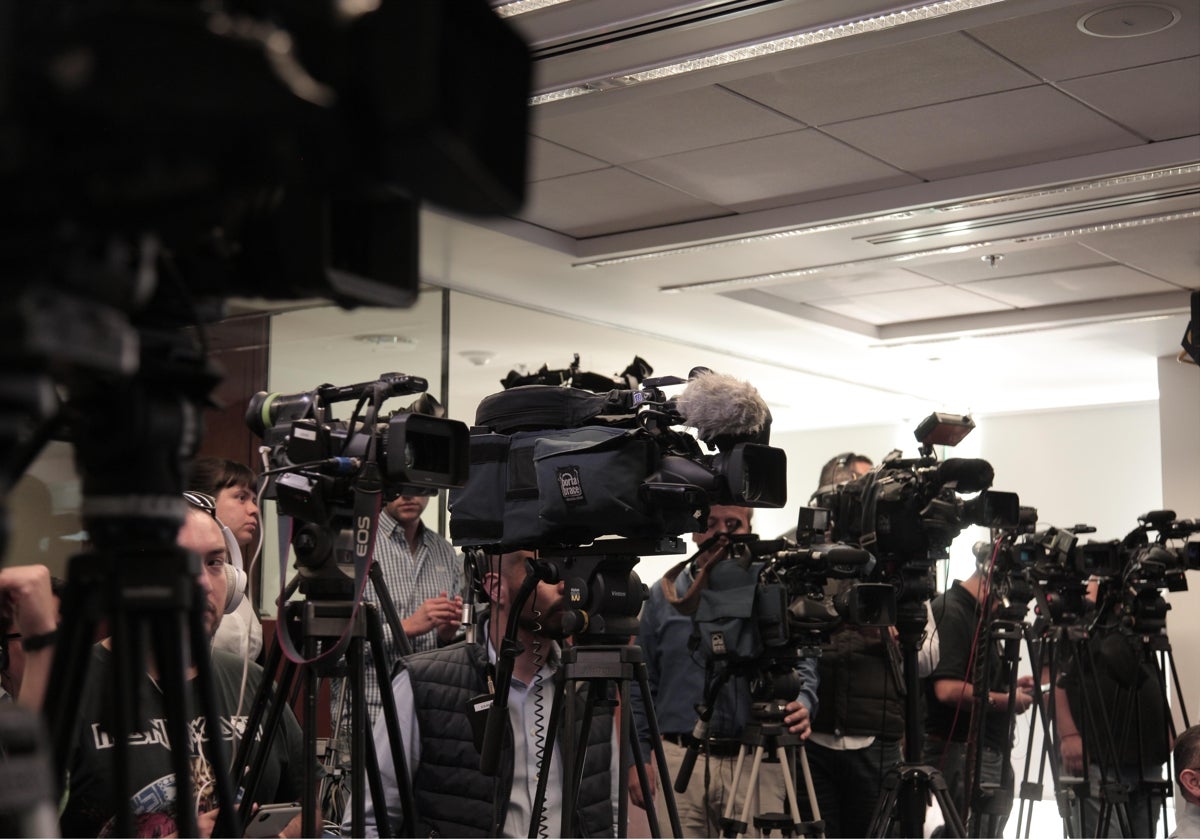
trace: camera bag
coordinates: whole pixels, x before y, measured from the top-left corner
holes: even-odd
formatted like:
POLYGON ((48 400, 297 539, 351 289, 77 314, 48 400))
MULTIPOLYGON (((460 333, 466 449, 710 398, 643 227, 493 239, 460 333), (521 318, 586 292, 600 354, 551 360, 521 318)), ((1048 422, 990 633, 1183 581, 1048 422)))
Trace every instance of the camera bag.
POLYGON ((662 455, 650 434, 633 426, 633 414, 606 414, 615 421, 613 425, 583 425, 616 407, 607 397, 569 388, 534 385, 518 387, 486 398, 480 403, 470 441, 470 477, 465 487, 450 494, 450 534, 455 545, 494 545, 509 548, 586 544, 601 536, 648 537, 682 533, 693 526, 690 516, 674 512, 664 514, 648 506, 641 497, 641 483, 655 471, 662 455))

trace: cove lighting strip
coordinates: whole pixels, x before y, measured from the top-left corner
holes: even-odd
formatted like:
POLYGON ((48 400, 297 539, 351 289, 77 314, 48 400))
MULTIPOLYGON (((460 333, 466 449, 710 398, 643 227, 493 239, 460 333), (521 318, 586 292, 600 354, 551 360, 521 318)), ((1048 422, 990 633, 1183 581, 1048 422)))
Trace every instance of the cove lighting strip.
MULTIPOLYGON (((659 292, 670 294, 686 292, 720 292, 729 289, 773 283, 777 281, 809 276, 836 270, 886 263, 903 262, 926 257, 958 253, 1005 243, 979 242, 904 254, 749 276, 659 287, 659 292)), ((1071 238, 1200 217, 1200 209, 1196 209, 1062 229, 1034 235, 1017 237, 1003 241, 1012 244, 1021 244, 1071 238)))
POLYGON ((979 209, 1005 203, 1074 194, 1095 190, 1157 181, 1200 173, 1200 163, 1144 171, 1090 181, 1075 182, 1057 187, 1009 193, 980 199, 942 205, 934 204, 916 211, 900 211, 880 215, 827 223, 684 246, 674 246, 640 253, 581 261, 572 264, 573 268, 592 268, 612 266, 664 257, 690 254, 730 246, 759 244, 796 236, 838 230, 884 222, 905 220, 924 213, 941 213, 979 209))
POLYGON ((514 0, 494 7, 495 13, 500 17, 505 18, 519 15, 555 6, 568 1, 569 0, 514 0))
POLYGON ((935 19, 961 12, 997 4, 1006 0, 943 0, 920 6, 795 34, 631 73, 614 78, 590 82, 534 96, 529 101, 531 107, 603 91, 681 75, 864 34, 890 29, 910 23, 935 19))

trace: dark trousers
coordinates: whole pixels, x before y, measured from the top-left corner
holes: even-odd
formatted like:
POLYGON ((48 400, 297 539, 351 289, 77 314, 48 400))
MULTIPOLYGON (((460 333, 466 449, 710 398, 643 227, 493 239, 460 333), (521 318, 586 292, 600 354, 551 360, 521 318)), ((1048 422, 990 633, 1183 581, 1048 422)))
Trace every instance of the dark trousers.
POLYGON ((882 781, 887 772, 901 760, 900 741, 877 738, 870 746, 855 750, 834 750, 819 745, 810 740, 806 748, 810 771, 822 818, 825 822, 825 836, 829 838, 859 838, 866 837, 880 797, 882 781))
MULTIPOLYGON (((941 771, 946 783, 949 795, 960 817, 967 822, 967 807, 973 792, 967 789, 967 744, 962 742, 947 742, 935 736, 927 736, 924 747, 924 763, 941 771)), ((984 746, 981 773, 975 785, 1000 785, 1004 754, 995 748, 984 746)), ((1005 813, 997 815, 982 814, 979 837, 1003 837, 1003 830, 1010 814, 1005 813)))

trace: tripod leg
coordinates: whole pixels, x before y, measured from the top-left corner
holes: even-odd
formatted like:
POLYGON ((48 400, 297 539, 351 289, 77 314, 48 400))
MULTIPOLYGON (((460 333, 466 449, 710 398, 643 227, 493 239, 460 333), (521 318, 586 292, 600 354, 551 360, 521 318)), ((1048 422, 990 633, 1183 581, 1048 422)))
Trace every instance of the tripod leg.
MULTIPOLYGON (((778 746, 776 752, 777 760, 779 764, 785 791, 786 802, 793 825, 799 825, 800 819, 793 769, 793 763, 789 759, 786 746, 778 746)), ((792 837, 792 832, 787 835, 792 837)))
POLYGON ((210 748, 216 788, 218 811, 214 833, 218 836, 238 837, 242 834, 236 818, 236 800, 230 770, 229 758, 224 740, 220 718, 217 713, 218 705, 207 636, 204 629, 202 616, 199 611, 194 610, 188 615, 191 646, 197 669, 196 682, 200 695, 210 748))
POLYGON ((191 762, 191 739, 190 724, 192 717, 187 687, 180 621, 165 618, 151 624, 154 640, 154 649, 164 701, 168 737, 172 745, 171 760, 175 776, 176 822, 180 836, 189 837, 198 836, 191 762))
MULTIPOLYGON (((369 645, 373 658, 379 685, 389 687, 381 692, 381 702, 393 763, 393 768, 400 794, 400 800, 403 813, 401 836, 410 837, 415 835, 416 818, 415 805, 394 695, 390 689, 389 672, 383 639, 382 623, 377 612, 369 608, 370 604, 364 604, 369 645)), ((386 801, 382 796, 372 798, 377 825, 381 820, 380 814, 386 815, 386 801)), ((378 756, 375 756, 376 766, 375 776, 378 776, 378 756)), ((372 741, 371 748, 373 754, 374 745, 372 741)), ((381 821, 387 822, 386 816, 381 821)))
MULTIPOLYGON (((673 837, 678 838, 683 836, 677 805, 663 748, 661 734, 651 699, 648 682, 648 672, 644 661, 638 661, 635 665, 635 671, 644 705, 645 716, 648 722, 651 747, 654 753, 659 776, 663 799, 666 807, 673 837)), ((629 702, 628 695, 622 697, 622 704, 629 702)), ((630 727, 631 734, 636 740, 636 733, 630 727)), ((647 788, 643 781, 643 791, 647 788)), ((643 777, 639 771, 639 778, 643 777)))
MULTIPOLYGON (((742 825, 740 833, 744 833, 749 825, 750 814, 752 806, 757 798, 757 790, 764 750, 761 744, 756 746, 742 808, 740 820, 742 825)), ((736 787, 731 793, 731 802, 736 796, 736 787)))
POLYGON ((745 766, 746 748, 744 743, 739 749, 734 771, 726 801, 722 821, 722 831, 724 837, 735 837, 739 832, 734 830, 733 819, 736 797, 736 793, 740 784, 743 770, 745 766))
MULTIPOLYGON (((804 742, 799 743, 796 754, 799 758, 801 771, 804 777, 804 792, 808 793, 810 806, 812 813, 812 822, 821 823, 821 804, 817 802, 817 794, 816 789, 812 784, 812 774, 809 769, 809 751, 804 747, 804 742)), ((823 829, 820 836, 824 836, 823 829)))

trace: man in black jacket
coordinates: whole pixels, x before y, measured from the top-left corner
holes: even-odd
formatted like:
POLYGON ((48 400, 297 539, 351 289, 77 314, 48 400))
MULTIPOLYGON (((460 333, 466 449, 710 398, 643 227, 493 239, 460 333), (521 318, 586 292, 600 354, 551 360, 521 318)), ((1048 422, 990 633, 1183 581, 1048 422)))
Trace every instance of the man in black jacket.
MULTIPOLYGON (((905 701, 901 653, 892 627, 863 627, 843 625, 823 645, 819 660, 818 709, 806 752, 827 838, 866 837, 880 798, 884 775, 901 760, 901 740, 905 726, 905 701)), ((823 465, 818 493, 866 475, 873 467, 870 458, 849 451, 836 456, 823 465)), ((930 618, 919 660, 919 674, 924 677, 937 661, 936 631, 930 618)), ((826 590, 830 596, 840 594, 857 581, 831 580, 826 590)))
MULTIPOLYGON (((466 642, 406 657, 392 687, 400 720, 405 757, 413 787, 418 835, 465 837, 527 837, 539 773, 548 772, 545 808, 538 820, 538 836, 560 836, 563 744, 587 744, 584 769, 574 816, 580 836, 614 836, 613 805, 616 793, 612 712, 598 709, 585 740, 570 732, 556 733, 553 756, 544 756, 561 649, 554 640, 563 637, 562 623, 565 607, 563 584, 539 583, 521 610, 517 640, 522 648, 515 660, 508 696, 508 718, 497 775, 487 775, 480 771, 479 741, 487 711, 479 709, 493 696, 497 657, 513 598, 525 577, 531 552, 515 552, 488 559, 478 575, 491 606, 485 644, 466 642)), ((373 732, 391 821, 396 827, 402 815, 398 784, 382 717, 373 732)), ((366 822, 369 835, 377 831, 376 817, 368 800, 366 822)))

